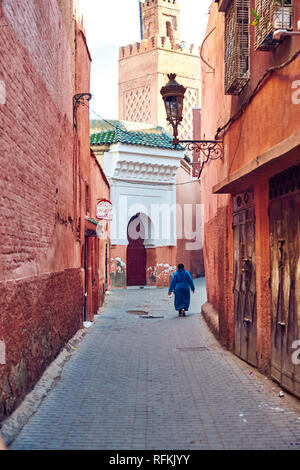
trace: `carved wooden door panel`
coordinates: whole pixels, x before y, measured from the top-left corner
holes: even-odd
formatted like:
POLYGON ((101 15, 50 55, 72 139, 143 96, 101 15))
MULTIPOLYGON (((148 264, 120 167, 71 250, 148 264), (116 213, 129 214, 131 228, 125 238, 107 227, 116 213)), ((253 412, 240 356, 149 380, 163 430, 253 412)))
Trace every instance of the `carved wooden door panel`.
POLYGON ((270 206, 269 210, 270 218, 271 275, 271 324, 272 337, 271 376, 284 387, 296 395, 300 397, 300 361, 296 354, 299 349, 300 317, 300 165, 289 169, 270 180, 270 206))
POLYGON ((251 190, 233 197, 233 220, 234 242, 234 325, 235 329, 234 346, 234 352, 243 359, 253 365, 257 366, 257 323, 256 300, 256 271, 255 248, 255 217, 254 196, 251 190))

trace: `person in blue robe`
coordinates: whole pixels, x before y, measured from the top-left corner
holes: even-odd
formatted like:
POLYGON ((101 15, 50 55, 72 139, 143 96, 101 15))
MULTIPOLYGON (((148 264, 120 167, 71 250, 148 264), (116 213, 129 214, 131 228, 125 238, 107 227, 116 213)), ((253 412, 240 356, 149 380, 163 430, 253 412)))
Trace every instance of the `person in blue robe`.
POLYGON ((175 298, 174 301, 175 310, 179 311, 179 316, 185 316, 185 312, 188 311, 190 304, 190 289, 194 294, 195 288, 191 274, 185 269, 183 264, 178 264, 178 269, 173 275, 169 287, 168 294, 170 297, 174 291, 175 298))

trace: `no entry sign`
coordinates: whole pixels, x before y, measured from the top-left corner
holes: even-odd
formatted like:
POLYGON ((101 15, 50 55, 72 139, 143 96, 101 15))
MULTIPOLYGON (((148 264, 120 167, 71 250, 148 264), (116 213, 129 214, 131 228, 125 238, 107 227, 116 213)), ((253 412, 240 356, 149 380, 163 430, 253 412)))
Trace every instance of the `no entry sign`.
POLYGON ((104 220, 111 221, 112 219, 112 203, 109 201, 105 199, 100 199, 102 200, 98 200, 97 205, 96 216, 98 220, 104 220))

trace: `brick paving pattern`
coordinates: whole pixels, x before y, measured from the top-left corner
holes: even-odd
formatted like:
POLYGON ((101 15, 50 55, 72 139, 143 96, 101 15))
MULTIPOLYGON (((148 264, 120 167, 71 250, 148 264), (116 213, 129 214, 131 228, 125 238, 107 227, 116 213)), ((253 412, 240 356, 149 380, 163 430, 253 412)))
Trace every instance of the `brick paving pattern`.
POLYGON ((173 300, 167 299, 167 289, 114 289, 107 299, 102 312, 65 365, 61 378, 11 445, 11 449, 89 449, 106 450, 213 449, 300 449, 300 410, 299 401, 285 392, 283 398, 278 397, 279 387, 228 351, 223 349, 208 328, 200 313, 201 305, 206 301, 204 279, 197 279, 196 284, 196 293, 192 298, 191 307, 186 318, 179 318, 173 308, 173 300), (126 311, 140 310, 154 316, 146 318, 126 311))

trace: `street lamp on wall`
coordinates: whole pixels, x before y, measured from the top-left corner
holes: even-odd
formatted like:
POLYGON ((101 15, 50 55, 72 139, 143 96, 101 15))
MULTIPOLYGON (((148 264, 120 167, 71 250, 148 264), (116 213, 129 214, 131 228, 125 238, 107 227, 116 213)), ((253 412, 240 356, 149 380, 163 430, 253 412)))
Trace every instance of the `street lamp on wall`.
MULTIPOLYGON (((177 74, 168 74, 169 82, 160 90, 165 106, 167 117, 167 121, 171 124, 173 131, 173 144, 175 149, 179 145, 189 151, 194 151, 200 155, 204 155, 205 158, 202 160, 198 177, 200 177, 204 164, 211 160, 222 159, 223 157, 223 141, 209 140, 178 140, 178 127, 183 119, 183 105, 186 88, 181 85, 175 80, 177 74)), ((193 164, 199 164, 199 162, 193 162, 193 164)))
POLYGON ((176 82, 176 74, 168 74, 169 82, 162 88, 160 92, 162 95, 164 102, 167 116, 167 120, 171 125, 173 129, 173 143, 176 147, 179 143, 178 136, 178 126, 181 122, 183 118, 183 106, 184 96, 186 88, 176 82))

